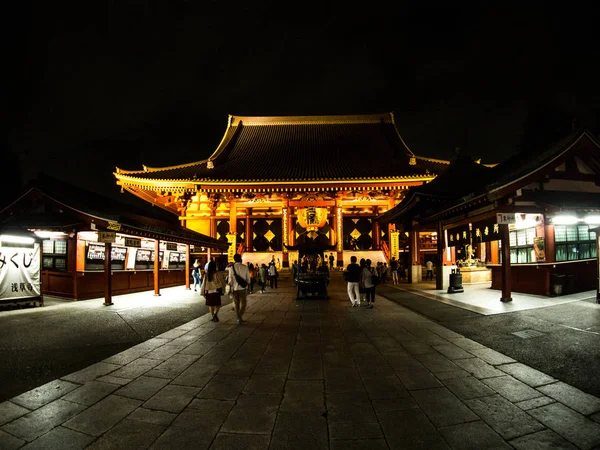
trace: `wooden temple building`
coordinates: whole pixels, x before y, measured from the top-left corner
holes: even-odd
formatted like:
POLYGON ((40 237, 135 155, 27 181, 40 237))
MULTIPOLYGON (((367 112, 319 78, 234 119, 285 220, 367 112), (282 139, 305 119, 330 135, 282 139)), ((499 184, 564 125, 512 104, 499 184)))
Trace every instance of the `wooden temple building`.
POLYGON ((182 227, 178 221, 162 211, 142 204, 141 207, 115 200, 46 175, 41 175, 25 187, 23 194, 0 212, 0 304, 27 302, 33 297, 43 305, 43 294, 80 300, 103 297, 106 305, 112 304, 112 296, 144 291, 153 291, 159 296, 161 288, 185 285, 189 289, 190 281, 190 255, 196 249, 209 248, 216 252, 227 252, 228 244, 182 227), (39 263, 31 263, 32 255, 39 255, 39 263))
POLYGON ((600 223, 600 142, 592 131, 583 129, 575 131, 547 148, 526 149, 494 167, 486 167, 464 156, 452 161, 447 170, 429 184, 411 188, 401 203, 378 218, 381 224, 393 224, 410 235, 411 270, 412 282, 420 282, 422 277, 419 257, 420 234, 434 232, 437 236, 437 254, 433 255, 437 270, 436 289, 448 287, 448 273, 458 267, 466 278, 474 282, 490 282, 492 288, 502 291, 500 300, 511 301, 511 291, 542 295, 559 295, 592 290, 598 288, 598 248, 596 232, 600 223))
POLYGON ((174 166, 153 168, 144 166, 141 170, 115 169, 116 182, 123 189, 178 216, 183 226, 217 239, 234 244, 230 251, 246 254, 244 260, 259 263, 281 258, 281 267, 287 267, 297 256, 289 247, 306 242, 315 242, 336 247, 337 266, 341 267, 348 263, 351 255, 361 252, 375 262, 389 258, 388 237, 389 229, 379 225, 378 217, 398 204, 410 187, 427 184, 448 166, 449 161, 428 158, 413 153, 400 134, 392 113, 367 115, 260 117, 229 116, 223 139, 208 159, 174 166))

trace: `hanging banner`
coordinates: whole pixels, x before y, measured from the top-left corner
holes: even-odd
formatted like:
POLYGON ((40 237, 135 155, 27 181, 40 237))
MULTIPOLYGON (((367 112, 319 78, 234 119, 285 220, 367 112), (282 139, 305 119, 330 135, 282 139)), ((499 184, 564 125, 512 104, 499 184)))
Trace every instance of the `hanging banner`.
POLYGON ((545 261, 545 240, 543 236, 533 237, 534 243, 534 250, 535 258, 537 262, 545 261))
POLYGON ((0 300, 33 298, 41 296, 40 259, 40 243, 34 243, 32 248, 10 247, 0 247, 0 300))
POLYGON ((227 235, 227 239, 229 243, 228 252, 228 262, 234 262, 234 256, 236 253, 236 233, 228 233, 227 235))
POLYGON ((457 246, 461 246, 471 244, 471 232, 469 227, 469 223, 464 225, 448 229, 447 231, 448 239, 447 246, 450 247, 457 246))
POLYGON ((390 260, 395 257, 397 260, 399 257, 399 231, 391 231, 390 234, 390 260))
POLYGON ((497 218, 494 216, 487 219, 476 222, 472 224, 473 230, 473 239, 474 243, 488 242, 500 240, 501 239, 499 225, 497 222, 497 218))

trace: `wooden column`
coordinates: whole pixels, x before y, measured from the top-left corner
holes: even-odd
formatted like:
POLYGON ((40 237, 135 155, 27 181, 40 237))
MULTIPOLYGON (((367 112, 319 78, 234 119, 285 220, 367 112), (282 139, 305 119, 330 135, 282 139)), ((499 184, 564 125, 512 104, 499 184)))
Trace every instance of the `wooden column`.
MULTIPOLYGON (((211 206, 210 209, 210 217, 209 221, 210 227, 210 237, 217 238, 216 215, 216 206, 211 206)), ((211 259, 212 255, 212 251, 211 247, 207 247, 207 261, 208 263, 211 259)))
POLYGON ((544 231, 545 255, 545 262, 556 262, 555 245, 555 228, 553 224, 544 224, 544 231))
POLYGON ((444 271, 443 271, 445 255, 445 243, 443 225, 441 221, 438 221, 436 229, 437 231, 437 247, 436 280, 436 289, 440 290, 444 288, 443 287, 444 271))
POLYGON ((110 242, 105 242, 104 273, 104 294, 105 298, 104 305, 107 306, 113 305, 112 298, 112 281, 111 260, 112 246, 110 242))
POLYGON ((380 250, 380 237, 381 233, 380 224, 378 220, 373 220, 373 249, 376 250, 380 250))
POLYGON ((153 273, 154 277, 154 296, 160 296, 159 276, 160 264, 160 243, 159 239, 155 239, 154 256, 154 268, 153 273))
POLYGON ((185 287, 186 285, 186 290, 190 290, 190 245, 186 243, 186 260, 185 269, 186 277, 185 275, 186 282, 185 287))
POLYGON ((343 193, 339 192, 336 195, 334 216, 335 214, 335 232, 336 238, 337 256, 336 265, 339 269, 344 267, 343 252, 344 237, 343 232, 343 203, 342 201, 343 193))
MULTIPOLYGON (((229 212, 230 216, 229 223, 229 232, 232 233, 237 233, 237 213, 236 202, 235 200, 231 200, 229 204, 229 208, 230 208, 229 212)), ((237 245, 237 240, 236 242, 236 247, 237 245)))
POLYGON ((333 208, 333 211, 329 219, 330 228, 330 232, 329 241, 330 245, 335 245, 337 240, 337 219, 336 210, 337 209, 333 208))
POLYGON ((290 238, 289 227, 290 218, 289 209, 289 200, 287 194, 282 194, 282 204, 281 223, 282 249, 281 268, 290 268, 289 253, 286 245, 290 245, 289 236, 290 238))
POLYGON ((214 238, 217 238, 216 225, 216 207, 211 207, 210 210, 210 220, 209 218, 210 224, 210 236, 214 238))
POLYGON ((252 208, 246 208, 245 227, 245 252, 253 252, 253 234, 251 214, 252 214, 252 208))
POLYGON ((511 274, 510 251, 509 228, 509 224, 500 224, 502 245, 502 296, 500 300, 503 302, 508 302, 512 301, 511 292, 511 274))
POLYGON ((288 222, 289 230, 288 228, 289 240, 289 245, 295 245, 295 232, 294 221, 293 216, 295 211, 294 207, 290 207, 289 210, 289 217, 288 222))
POLYGON ((68 243, 67 249, 69 254, 68 259, 69 269, 73 277, 73 297, 76 301, 78 298, 78 288, 77 265, 77 254, 78 250, 77 241, 77 232, 75 232, 73 238, 68 239, 67 243, 68 243))
POLYGON ((409 275, 409 282, 413 284, 421 282, 422 273, 421 275, 420 252, 420 246, 419 231, 409 231, 410 246, 411 264, 409 275))

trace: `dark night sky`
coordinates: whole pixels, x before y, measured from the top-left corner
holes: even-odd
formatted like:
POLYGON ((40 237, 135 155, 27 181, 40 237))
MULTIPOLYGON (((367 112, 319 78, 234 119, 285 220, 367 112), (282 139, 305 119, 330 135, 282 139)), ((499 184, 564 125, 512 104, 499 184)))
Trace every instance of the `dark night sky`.
POLYGON ((25 182, 41 169, 64 180, 112 195, 119 193, 112 172, 116 166, 127 169, 184 163, 205 158, 213 152, 224 133, 228 114, 247 115, 355 114, 395 111, 399 131, 416 154, 451 159, 457 145, 486 162, 498 162, 516 152, 528 113, 556 109, 561 117, 597 117, 600 111, 598 47, 595 13, 563 4, 557 10, 530 6, 511 8, 486 3, 478 6, 447 3, 444 8, 425 2, 376 2, 350 10, 346 2, 336 7, 274 1, 237 3, 218 1, 111 1, 101 2, 41 2, 16 8, 6 21, 11 45, 8 91, 7 146, 21 160, 25 182))

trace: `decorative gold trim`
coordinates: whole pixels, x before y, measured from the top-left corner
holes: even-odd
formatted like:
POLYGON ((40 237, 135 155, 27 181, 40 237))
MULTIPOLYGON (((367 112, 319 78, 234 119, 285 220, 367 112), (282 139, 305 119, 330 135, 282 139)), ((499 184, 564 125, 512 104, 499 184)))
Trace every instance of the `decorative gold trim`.
POLYGON ((337 124, 344 124, 355 123, 359 124, 378 123, 392 123, 392 113, 383 113, 379 114, 357 115, 327 115, 305 116, 238 116, 230 115, 230 126, 236 127, 241 123, 245 126, 291 125, 337 124))
POLYGON ((201 190, 208 186, 240 186, 245 185, 266 186, 275 184, 280 185, 310 185, 314 184, 323 185, 330 185, 352 183, 363 186, 371 183, 375 184, 386 183, 404 183, 429 181, 435 178, 435 175, 427 174, 403 178, 359 179, 361 178, 345 179, 317 180, 248 180, 230 181, 212 180, 208 181, 202 180, 193 181, 188 179, 182 180, 161 180, 141 178, 126 176, 113 172, 113 174, 120 182, 127 182, 131 184, 137 184, 156 187, 172 187, 179 186, 189 188, 190 184, 201 186, 201 190))

